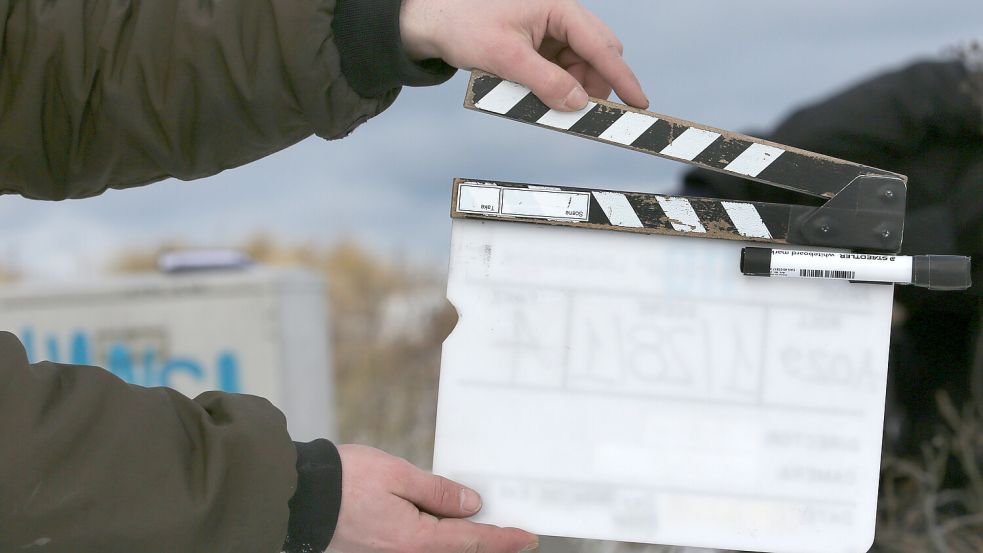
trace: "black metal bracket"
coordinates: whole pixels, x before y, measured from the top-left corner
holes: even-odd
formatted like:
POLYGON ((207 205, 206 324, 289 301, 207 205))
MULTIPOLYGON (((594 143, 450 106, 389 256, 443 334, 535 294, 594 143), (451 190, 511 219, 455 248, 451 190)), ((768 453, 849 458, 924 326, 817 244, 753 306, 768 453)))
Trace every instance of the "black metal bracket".
POLYGON ((788 244, 845 248, 853 250, 893 253, 899 252, 902 244, 906 204, 906 185, 901 179, 883 175, 860 175, 819 208, 793 207, 790 214, 788 244))

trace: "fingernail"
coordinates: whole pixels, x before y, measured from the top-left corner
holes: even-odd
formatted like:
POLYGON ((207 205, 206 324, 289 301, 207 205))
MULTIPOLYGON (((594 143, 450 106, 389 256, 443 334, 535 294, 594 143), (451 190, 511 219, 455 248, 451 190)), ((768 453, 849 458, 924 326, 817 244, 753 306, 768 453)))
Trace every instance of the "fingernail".
POLYGON ((535 541, 535 543, 529 545, 522 549, 519 553, 530 551, 537 549, 539 547, 539 543, 535 541))
POLYGON ((460 506, 462 510, 467 513, 475 513, 481 508, 481 499, 477 493, 469 489, 466 488, 461 490, 460 495, 460 506))
POLYGON ((584 88, 578 85, 570 91, 564 100, 564 105, 571 110, 579 110, 584 108, 587 104, 588 96, 584 88))

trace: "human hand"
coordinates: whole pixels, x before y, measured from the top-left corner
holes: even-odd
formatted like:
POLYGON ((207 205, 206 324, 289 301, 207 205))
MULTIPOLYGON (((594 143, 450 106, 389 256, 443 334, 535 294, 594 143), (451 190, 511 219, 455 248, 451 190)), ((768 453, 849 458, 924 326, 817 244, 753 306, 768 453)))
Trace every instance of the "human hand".
POLYGON ((406 461, 369 447, 354 445, 343 445, 338 448, 342 463, 342 500, 339 519, 330 547, 345 553, 512 553, 534 549, 539 544, 536 536, 515 528, 502 528, 462 520, 480 510, 481 502, 477 493, 461 485, 419 469, 406 461))
POLYGON ((454 67, 482 69, 530 88, 546 105, 556 110, 571 111, 585 108, 589 95, 606 99, 613 89, 625 103, 644 109, 648 107, 648 101, 635 75, 622 58, 623 46, 616 36, 595 16, 574 0, 403 0, 400 18, 400 29, 404 46, 411 57, 417 59, 440 58, 454 67))

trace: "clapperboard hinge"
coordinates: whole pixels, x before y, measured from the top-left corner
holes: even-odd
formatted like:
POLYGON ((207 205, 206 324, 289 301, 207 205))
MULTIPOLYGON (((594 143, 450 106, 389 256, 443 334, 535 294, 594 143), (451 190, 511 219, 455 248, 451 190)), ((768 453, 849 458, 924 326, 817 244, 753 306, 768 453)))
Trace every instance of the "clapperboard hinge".
POLYGON ((902 243, 906 197, 906 177, 899 174, 603 100, 591 99, 586 109, 572 113, 552 111, 525 87, 477 70, 472 74, 464 107, 740 177, 828 200, 818 207, 675 196, 463 179, 454 180, 451 217, 495 219, 650 233, 844 248, 861 251, 898 252, 902 243))

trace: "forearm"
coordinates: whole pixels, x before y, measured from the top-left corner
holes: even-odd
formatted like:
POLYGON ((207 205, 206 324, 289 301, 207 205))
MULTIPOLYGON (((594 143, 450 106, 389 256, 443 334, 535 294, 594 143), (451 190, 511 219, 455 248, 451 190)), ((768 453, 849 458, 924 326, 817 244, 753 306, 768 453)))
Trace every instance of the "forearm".
POLYGON ((296 488, 295 450, 280 412, 262 398, 231 394, 207 393, 193 401, 167 388, 149 389, 128 385, 103 369, 43 363, 29 365, 22 347, 12 335, 0 332, 0 401, 5 416, 0 417, 0 437, 5 441, 0 456, 0 551, 13 551, 39 544, 54 552, 140 551, 146 553, 188 551, 273 553, 281 548, 288 527, 288 503, 296 488))
MULTIPOLYGON (((0 191, 44 200, 96 196, 107 188, 126 188, 170 177, 195 179, 255 160, 294 143, 314 133, 324 138, 339 138, 392 103, 403 80, 415 78, 430 85, 450 77, 447 66, 440 66, 430 81, 411 71, 381 62, 366 68, 357 61, 345 62, 357 79, 377 84, 366 98, 348 83, 334 28, 335 0, 230 0, 226 1, 160 0, 149 2, 99 0, 90 2, 0 0, 4 18, 0 39, 0 191), (400 74, 374 74, 387 69, 400 74)), ((369 38, 355 33, 339 46, 347 52, 358 52, 369 38)), ((348 8, 348 24, 366 26, 358 10, 348 8)), ((373 38, 394 46, 400 43, 396 38, 373 38)), ((379 51, 376 56, 399 54, 379 51)))

